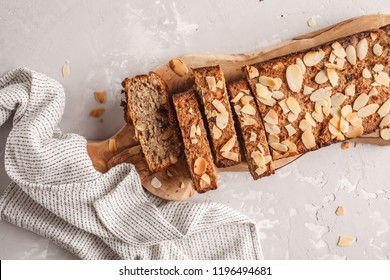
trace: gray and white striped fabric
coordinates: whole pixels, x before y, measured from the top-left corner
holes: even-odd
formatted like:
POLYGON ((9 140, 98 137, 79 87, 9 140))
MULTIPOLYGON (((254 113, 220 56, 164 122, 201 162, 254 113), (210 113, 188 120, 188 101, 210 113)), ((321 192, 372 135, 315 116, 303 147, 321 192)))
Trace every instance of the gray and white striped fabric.
POLYGON ((120 164, 103 175, 94 169, 86 149, 87 139, 75 134, 62 134, 57 126, 63 113, 65 98, 63 87, 57 82, 42 74, 26 69, 17 69, 10 72, 0 79, 0 126, 15 112, 12 129, 8 137, 5 149, 5 169, 12 181, 0 198, 0 209, 1 219, 44 236, 83 259, 262 259, 260 245, 254 223, 243 215, 223 205, 211 202, 203 203, 177 202, 166 201, 154 196, 143 189, 138 175, 132 164, 120 164))

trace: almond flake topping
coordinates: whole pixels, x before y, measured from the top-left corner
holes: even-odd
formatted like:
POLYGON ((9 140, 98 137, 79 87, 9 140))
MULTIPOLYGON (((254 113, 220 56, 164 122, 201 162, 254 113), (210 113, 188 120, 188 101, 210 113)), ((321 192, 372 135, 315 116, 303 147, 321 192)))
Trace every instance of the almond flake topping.
POLYGON ((303 78, 303 74, 301 68, 296 64, 292 64, 294 65, 290 65, 286 70, 286 77, 289 88, 294 92, 299 92, 302 86, 303 78))
POLYGON ((311 51, 309 52, 304 56, 303 60, 306 66, 313 66, 317 64, 324 58, 325 54, 325 52, 324 51, 320 49, 319 51, 311 51))

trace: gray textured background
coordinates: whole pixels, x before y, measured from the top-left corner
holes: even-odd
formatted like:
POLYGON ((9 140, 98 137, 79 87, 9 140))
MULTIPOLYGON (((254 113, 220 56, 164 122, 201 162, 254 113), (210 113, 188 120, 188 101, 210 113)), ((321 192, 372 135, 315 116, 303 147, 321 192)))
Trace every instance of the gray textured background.
MULTIPOLYGON (((110 1, 26 1, 0 0, 0 76, 16 67, 27 67, 46 74, 58 80, 64 85, 67 96, 65 112, 60 126, 63 131, 78 133, 89 139, 101 139, 109 137, 123 125, 122 111, 119 107, 121 83, 124 77, 144 73, 174 57, 189 53, 209 52, 218 53, 237 53, 250 51, 286 40, 300 34, 307 33, 351 17, 381 12, 390 13, 390 4, 389 0, 299 1, 268 0, 226 1, 110 1), (102 123, 88 116, 90 109, 97 107, 92 92, 96 90, 107 90, 108 96, 102 123), (64 78, 60 72, 65 60, 70 62, 71 76, 64 78), (306 22, 311 16, 317 20, 317 26, 309 28, 306 22)), ((280 170, 273 176, 253 182, 249 174, 224 174, 219 178, 221 182, 218 190, 194 197, 194 201, 212 200, 221 202, 241 211, 256 221, 259 228, 265 259, 390 259, 390 188, 388 172, 390 165, 390 147, 380 147, 365 145, 343 151, 337 144, 309 154, 280 170), (357 241, 351 247, 341 248, 336 245, 338 236, 346 234, 356 237, 357 241), (333 213, 339 204, 347 208, 345 217, 338 217, 333 213)), ((58 259, 75 257, 43 238, 4 222, 0 222, 0 259, 58 259)), ((11 126, 10 122, 0 128, 0 151, 2 156, 0 170, 0 194, 9 182, 3 166, 4 145, 11 126)))

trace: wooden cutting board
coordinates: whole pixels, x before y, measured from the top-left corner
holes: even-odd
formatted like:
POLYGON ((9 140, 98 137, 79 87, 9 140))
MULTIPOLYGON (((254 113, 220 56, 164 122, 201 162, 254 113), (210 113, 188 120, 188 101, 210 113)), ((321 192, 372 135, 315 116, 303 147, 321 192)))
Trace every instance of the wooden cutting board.
MULTIPOLYGON (((324 29, 300 36, 280 44, 251 52, 239 54, 192 54, 179 57, 189 68, 194 68, 215 65, 220 65, 228 82, 242 78, 242 66, 260 62, 291 53, 300 51, 317 46, 330 41, 361 32, 379 28, 390 24, 390 15, 379 14, 359 17, 347 20, 324 29)), ((89 141, 87 146, 88 152, 95 168, 102 173, 106 172, 115 165, 126 162, 134 164, 140 175, 143 186, 149 191, 159 197, 170 200, 185 200, 196 193, 192 187, 187 164, 183 155, 176 165, 171 167, 166 171, 154 173, 150 172, 145 161, 140 154, 131 155, 129 149, 139 144, 134 138, 134 128, 126 123, 113 137, 104 141, 89 141), (151 185, 151 180, 155 177, 163 184, 157 189, 151 185)), ((191 79, 191 71, 185 76, 181 77, 174 73, 167 62, 153 70, 160 75, 167 83, 171 94, 183 91, 193 86, 193 79, 191 79)), ((379 137, 379 131, 350 141, 380 145, 390 145, 390 141, 385 141, 379 137)), ((217 169, 217 172, 248 172, 248 165, 244 162, 234 167, 217 169)), ((275 161, 276 170, 295 160, 302 155, 296 156, 275 161)))

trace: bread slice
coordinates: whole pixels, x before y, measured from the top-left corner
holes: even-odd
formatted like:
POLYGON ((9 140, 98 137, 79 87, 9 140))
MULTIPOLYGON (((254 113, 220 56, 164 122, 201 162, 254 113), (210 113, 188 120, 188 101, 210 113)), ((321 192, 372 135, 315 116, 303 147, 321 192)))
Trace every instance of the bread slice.
MULTIPOLYGON (((257 105, 264 123, 274 160, 291 155, 290 146, 282 142, 294 143, 291 146, 293 153, 302 154, 336 142, 357 137, 375 131, 383 118, 388 115, 390 108, 389 74, 390 62, 389 56, 390 38, 387 27, 383 29, 364 32, 322 45, 312 49, 284 56, 249 66, 245 68, 246 77, 256 98, 257 105)), ((381 124, 385 130, 388 126, 387 119, 381 124)))
POLYGON ((208 139, 199 107, 195 92, 192 90, 189 91, 173 95, 173 101, 181 130, 181 133, 184 144, 187 161, 193 182, 195 190, 200 193, 217 188, 217 178, 208 139))
POLYGON ((155 172, 166 168, 171 165, 176 163, 180 154, 180 147, 178 136, 178 129, 175 123, 174 115, 169 101, 166 84, 160 76, 151 71, 148 75, 140 75, 133 78, 126 78, 122 83, 126 95, 127 107, 125 121, 131 121, 135 128, 136 134, 140 142, 141 147, 150 171, 155 172))
POLYGON ((230 101, 234 109, 238 121, 240 134, 242 138, 244 150, 250 173, 255 180, 265 176, 268 176, 274 173, 274 167, 267 140, 263 123, 257 108, 256 103, 246 80, 239 80, 227 84, 230 101))
POLYGON ((237 140, 237 136, 227 93, 225 81, 223 73, 219 66, 211 66, 208 67, 193 69, 197 92, 203 105, 205 116, 207 120, 207 125, 212 143, 212 151, 213 149, 215 163, 217 167, 227 167, 235 165, 241 162, 241 157, 239 143, 237 140))

